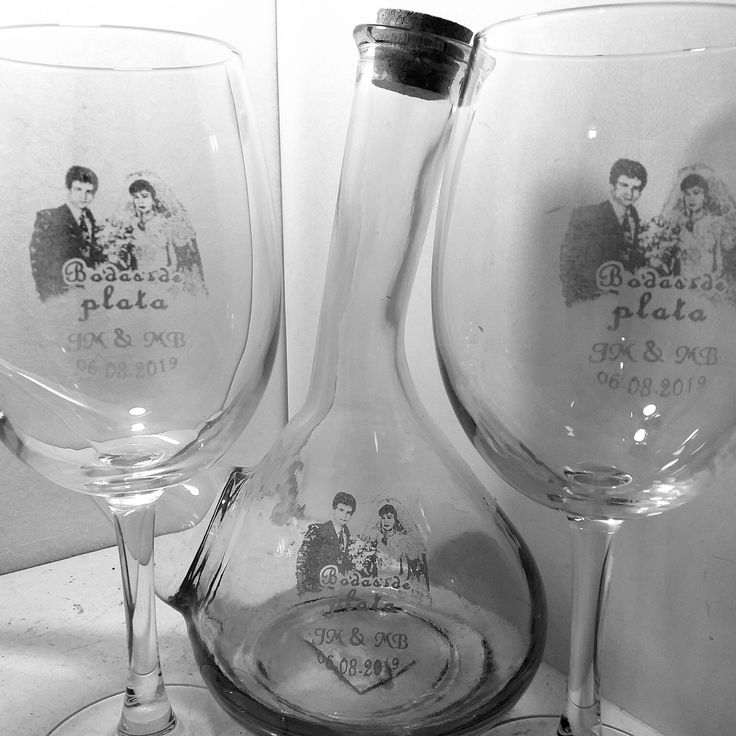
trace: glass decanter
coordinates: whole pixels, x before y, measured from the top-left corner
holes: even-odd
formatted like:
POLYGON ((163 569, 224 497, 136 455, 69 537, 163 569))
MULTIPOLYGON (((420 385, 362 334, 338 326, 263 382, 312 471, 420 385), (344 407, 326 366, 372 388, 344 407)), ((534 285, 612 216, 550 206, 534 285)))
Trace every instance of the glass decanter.
POLYGON ((338 200, 310 391, 304 408, 291 420, 265 458, 255 468, 233 474, 177 596, 170 602, 184 614, 203 678, 226 711, 257 734, 439 734, 478 729, 515 703, 536 671, 544 647, 546 612, 542 581, 527 548, 501 510, 427 416, 410 377, 403 344, 405 313, 415 270, 436 195, 461 82, 468 61, 470 31, 417 12, 380 11, 377 24, 355 28, 359 64, 338 200))

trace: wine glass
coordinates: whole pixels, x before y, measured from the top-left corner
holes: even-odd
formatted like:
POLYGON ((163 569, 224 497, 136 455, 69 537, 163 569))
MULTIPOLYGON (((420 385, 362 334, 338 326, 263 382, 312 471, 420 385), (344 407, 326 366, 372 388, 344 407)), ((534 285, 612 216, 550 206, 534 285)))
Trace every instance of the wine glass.
POLYGON ((443 377, 454 408, 474 446, 507 483, 537 502, 562 511, 570 521, 573 543, 573 600, 567 698, 560 716, 517 720, 492 729, 491 734, 593 735, 622 733, 601 725, 597 647, 610 572, 611 541, 624 520, 658 514, 682 505, 707 488, 716 468, 727 458, 736 423, 736 354, 732 337, 736 303, 736 33, 736 7, 727 4, 639 3, 570 9, 536 14, 497 23, 477 35, 440 205, 433 275, 433 308, 436 340, 443 377))
POLYGON ((20 458, 58 484, 104 501, 114 522, 120 551, 130 664, 124 695, 99 702, 73 715, 53 731, 54 736, 117 733, 121 736, 235 734, 242 731, 214 705, 204 688, 165 688, 158 656, 153 578, 153 531, 156 502, 166 489, 183 483, 218 460, 251 417, 267 379, 276 342, 281 297, 273 203, 238 56, 226 43, 202 37, 157 30, 113 27, 18 26, 0 29, 0 161, 6 185, 0 199, 0 241, 3 252, 0 291, 0 429, 4 443, 20 458))

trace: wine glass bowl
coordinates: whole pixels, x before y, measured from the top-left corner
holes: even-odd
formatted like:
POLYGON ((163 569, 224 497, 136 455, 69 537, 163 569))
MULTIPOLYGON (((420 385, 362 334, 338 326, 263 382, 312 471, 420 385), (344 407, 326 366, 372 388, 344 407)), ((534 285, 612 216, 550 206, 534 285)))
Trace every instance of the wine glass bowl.
MULTIPOLYGON (((464 430, 483 457, 511 486, 541 504, 563 511, 573 523, 575 536, 601 531, 595 547, 600 566, 584 583, 585 613, 572 622, 576 631, 601 612, 607 586, 610 537, 622 520, 653 515, 678 507, 709 487, 716 469, 730 457, 736 425, 736 356, 730 335, 736 301, 736 190, 733 76, 736 71, 735 9, 727 4, 639 3, 551 11, 502 22, 478 33, 453 140, 450 165, 441 196, 433 275, 433 309, 437 349, 445 385, 464 430), (600 595, 587 595, 596 576, 600 595)), ((600 725, 592 632, 573 654, 570 679, 587 692, 584 698, 568 697, 566 734, 587 734, 600 725)), ((574 552, 574 568, 592 549, 581 542, 574 552)))
POLYGON ((171 486, 212 462, 230 442, 229 428, 241 421, 243 400, 263 377, 252 369, 269 349, 278 299, 272 286, 274 266, 261 253, 265 212, 252 224, 247 200, 261 197, 242 174, 243 145, 230 109, 223 109, 222 69, 228 63, 235 82, 238 71, 226 45, 186 36, 134 30, 43 27, 32 29, 5 30, 0 54, 6 56, 3 90, 11 99, 23 93, 25 115, 8 112, 3 119, 5 171, 15 183, 15 196, 2 199, 5 237, 23 246, 10 250, 3 275, 8 291, 2 318, 3 350, 4 409, 35 463, 51 462, 56 482, 93 493, 121 493, 159 487, 162 476, 171 486), (96 181, 88 210, 94 227, 92 254, 76 250, 52 206, 66 200, 64 177, 79 160, 91 163, 96 181), (154 208, 147 229, 128 188, 136 181, 148 183, 154 208), (35 165, 13 147, 32 136, 35 147, 44 135, 56 151, 36 158, 35 165), (68 251, 64 274, 50 252, 63 246, 68 251))
MULTIPOLYGON (((239 57, 228 44, 209 38, 158 30, 112 27, 20 26, 0 29, 0 91, 7 103, 0 112, 0 161, 9 186, 0 197, 3 264, 1 279, 0 436, 17 456, 56 483, 102 500, 113 517, 121 553, 131 664, 120 733, 188 733, 182 720, 177 728, 164 691, 156 647, 153 584, 153 519, 156 501, 167 488, 185 482, 217 461, 249 421, 266 383, 276 346, 281 299, 273 202, 239 57)), ((108 715, 100 704, 63 724, 54 734, 82 734, 82 719, 99 727, 108 715)), ((208 720, 189 723, 199 733, 228 733, 227 718, 218 725, 208 720)))
POLYGON ((687 175, 699 170, 720 193, 716 221, 709 224, 728 263, 734 251, 733 182, 727 161, 735 140, 727 124, 731 98, 721 94, 730 71, 728 54, 695 52, 710 45, 706 19, 731 14, 726 7, 705 10, 662 7, 636 9, 598 8, 546 18, 499 25, 478 36, 476 61, 484 54, 489 76, 465 109, 469 130, 456 168, 451 205, 447 204, 435 268, 435 312, 439 354, 449 390, 477 447, 517 487, 541 503, 590 516, 617 518, 654 514, 688 501, 703 483, 734 430, 733 386, 735 355, 726 335, 733 308, 733 265, 685 276, 682 263, 664 265, 661 255, 669 248, 685 254, 686 215, 669 204, 687 175), (636 265, 615 251, 616 224, 601 218, 613 210, 612 168, 618 161, 625 171, 627 162, 641 163, 643 180, 632 204, 637 220, 636 265), (641 38, 623 35, 606 55, 605 47, 615 41, 607 23, 651 27, 638 15, 657 11, 658 21, 640 55, 635 53, 641 38), (678 17, 681 53, 656 53, 679 12, 694 14, 702 23, 687 27, 678 17), (568 23, 581 31, 569 44, 541 32, 568 23), (675 80, 689 92, 662 103, 675 80), (689 117, 694 126, 681 128, 689 117))

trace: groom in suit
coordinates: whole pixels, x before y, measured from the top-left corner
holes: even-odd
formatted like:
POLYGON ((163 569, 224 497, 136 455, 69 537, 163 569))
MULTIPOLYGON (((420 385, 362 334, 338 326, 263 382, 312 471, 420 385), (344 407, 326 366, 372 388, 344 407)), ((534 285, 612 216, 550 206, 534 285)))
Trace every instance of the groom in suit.
POLYGON ((64 263, 73 258, 81 259, 90 267, 102 261, 95 234, 95 218, 89 207, 98 189, 98 176, 91 170, 81 166, 72 166, 66 173, 65 181, 67 192, 67 202, 56 208, 40 210, 36 215, 30 246, 31 269, 41 301, 67 291, 68 287, 63 278, 64 263))
POLYGON ((350 532, 347 525, 356 508, 356 500, 352 495, 344 492, 338 492, 333 499, 332 508, 332 519, 322 523, 311 524, 308 528, 298 552, 296 564, 297 588, 298 593, 319 592, 322 588, 321 572, 326 567, 334 567, 337 573, 344 573, 353 567, 348 550, 351 540, 350 532))
POLYGON ((600 295, 596 282, 596 272, 600 265, 609 261, 618 261, 626 271, 632 272, 646 265, 646 259, 639 242, 640 226, 640 217, 635 205, 647 183, 647 171, 641 163, 627 159, 619 159, 613 165, 609 173, 610 197, 602 203, 574 208, 561 249, 561 277, 566 303, 570 305, 575 302, 593 299, 600 295))

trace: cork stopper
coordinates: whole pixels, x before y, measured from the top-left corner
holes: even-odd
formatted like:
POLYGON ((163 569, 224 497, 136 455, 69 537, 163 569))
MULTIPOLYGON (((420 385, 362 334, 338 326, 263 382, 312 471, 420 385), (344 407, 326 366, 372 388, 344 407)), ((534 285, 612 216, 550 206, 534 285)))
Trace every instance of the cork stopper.
POLYGON ((378 24, 422 32, 431 33, 467 44, 472 40, 473 32, 469 29, 452 21, 419 12, 396 9, 383 8, 378 11, 376 20, 378 24))
POLYGON ((448 97, 453 84, 464 67, 468 58, 473 32, 467 28, 454 22, 419 12, 396 9, 379 9, 377 16, 377 24, 356 28, 356 39, 359 32, 367 33, 370 41, 376 42, 372 83, 376 86, 402 94, 428 99, 439 99, 448 97))

